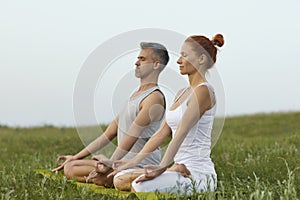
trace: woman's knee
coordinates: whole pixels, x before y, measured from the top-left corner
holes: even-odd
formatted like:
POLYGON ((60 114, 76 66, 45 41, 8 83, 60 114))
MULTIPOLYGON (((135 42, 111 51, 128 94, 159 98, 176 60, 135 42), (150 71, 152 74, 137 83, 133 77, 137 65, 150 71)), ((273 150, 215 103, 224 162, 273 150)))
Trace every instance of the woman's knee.
POLYGON ((131 181, 130 179, 125 176, 127 175, 120 175, 122 176, 115 177, 113 180, 114 187, 118 190, 125 191, 130 191, 131 189, 131 181))

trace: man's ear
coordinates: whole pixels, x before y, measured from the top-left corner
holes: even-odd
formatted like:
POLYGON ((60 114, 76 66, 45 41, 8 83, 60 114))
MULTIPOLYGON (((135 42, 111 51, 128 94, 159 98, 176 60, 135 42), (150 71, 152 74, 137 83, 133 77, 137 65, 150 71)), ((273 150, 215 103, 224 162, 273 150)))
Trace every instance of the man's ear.
POLYGON ((205 65, 203 64, 207 63, 207 56, 205 54, 201 54, 199 57, 198 62, 200 65, 205 65))
POLYGON ((154 69, 159 69, 160 67, 160 62, 159 61, 155 61, 154 64, 154 69))

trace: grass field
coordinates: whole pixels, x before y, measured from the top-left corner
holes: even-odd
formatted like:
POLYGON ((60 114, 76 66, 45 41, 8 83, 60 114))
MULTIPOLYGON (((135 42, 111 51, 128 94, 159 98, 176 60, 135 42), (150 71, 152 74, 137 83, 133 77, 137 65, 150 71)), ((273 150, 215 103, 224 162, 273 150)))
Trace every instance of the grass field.
MULTIPOLYGON (((217 192, 199 195, 195 194, 189 198, 194 199, 295 199, 299 199, 300 187, 300 113, 276 113, 272 114, 264 114, 227 118, 222 134, 212 152, 212 156, 219 179, 217 192)), ((35 169, 49 169, 55 166, 56 157, 61 154, 75 153, 83 147, 75 129, 69 128, 58 128, 49 126, 32 128, 13 128, 0 126, 0 175, 1 199, 113 199, 118 197, 113 194, 101 195, 90 191, 83 187, 79 187, 65 180, 54 180, 46 179, 35 173, 35 169)), ((127 199, 135 199, 133 194, 127 199)), ((177 197, 177 199, 185 199, 188 197, 177 197)))

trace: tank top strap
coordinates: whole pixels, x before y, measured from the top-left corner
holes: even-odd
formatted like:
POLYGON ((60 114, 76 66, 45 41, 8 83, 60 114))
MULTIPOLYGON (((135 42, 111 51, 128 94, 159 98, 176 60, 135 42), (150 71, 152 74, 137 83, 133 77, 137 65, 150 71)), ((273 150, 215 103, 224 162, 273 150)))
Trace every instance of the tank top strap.
POLYGON ((160 86, 157 86, 150 88, 142 92, 142 93, 135 97, 130 100, 135 102, 137 106, 139 106, 141 102, 142 101, 149 95, 153 92, 157 90, 164 96, 164 95, 161 91, 159 87, 160 86))
POLYGON ((209 82, 205 81, 207 82, 203 82, 197 85, 196 88, 200 86, 205 85, 207 86, 209 91, 213 92, 214 90, 212 86, 209 82))
MULTIPOLYGON (((196 88, 203 85, 207 86, 207 87, 210 92, 214 92, 214 90, 210 83, 209 83, 206 81, 207 82, 203 82, 199 84, 194 88, 196 88)), ((193 93, 192 91, 186 99, 186 101, 188 101, 192 95, 193 93)))
POLYGON ((174 101, 174 103, 177 102, 186 91, 189 87, 185 87, 187 88, 182 89, 181 93, 178 95, 174 101))
POLYGON ((197 85, 196 87, 198 87, 202 85, 204 85, 209 86, 210 84, 206 81, 204 82, 203 82, 197 85))

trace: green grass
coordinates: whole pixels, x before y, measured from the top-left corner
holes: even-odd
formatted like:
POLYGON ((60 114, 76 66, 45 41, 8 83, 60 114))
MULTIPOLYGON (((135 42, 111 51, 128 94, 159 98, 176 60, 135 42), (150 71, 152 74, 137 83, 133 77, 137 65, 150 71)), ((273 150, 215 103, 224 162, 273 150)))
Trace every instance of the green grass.
MULTIPOLYGON (((212 152, 212 156, 219 179, 217 193, 195 194, 189 198, 194 199, 299 199, 300 188, 300 113, 275 113, 273 114, 264 114, 227 118, 221 135, 212 152)), ((49 169, 55 166, 56 157, 61 154, 72 154, 83 148, 82 144, 75 129, 69 128, 44 127, 30 128, 12 128, 0 125, 0 177, 1 199, 114 199, 118 197, 113 193, 101 195, 91 191, 84 187, 78 187, 64 179, 58 180, 47 179, 35 173, 35 169, 49 169)), ((127 199, 135 199, 134 194, 127 199)), ((176 199, 185 199, 188 197, 179 197, 176 199)))

